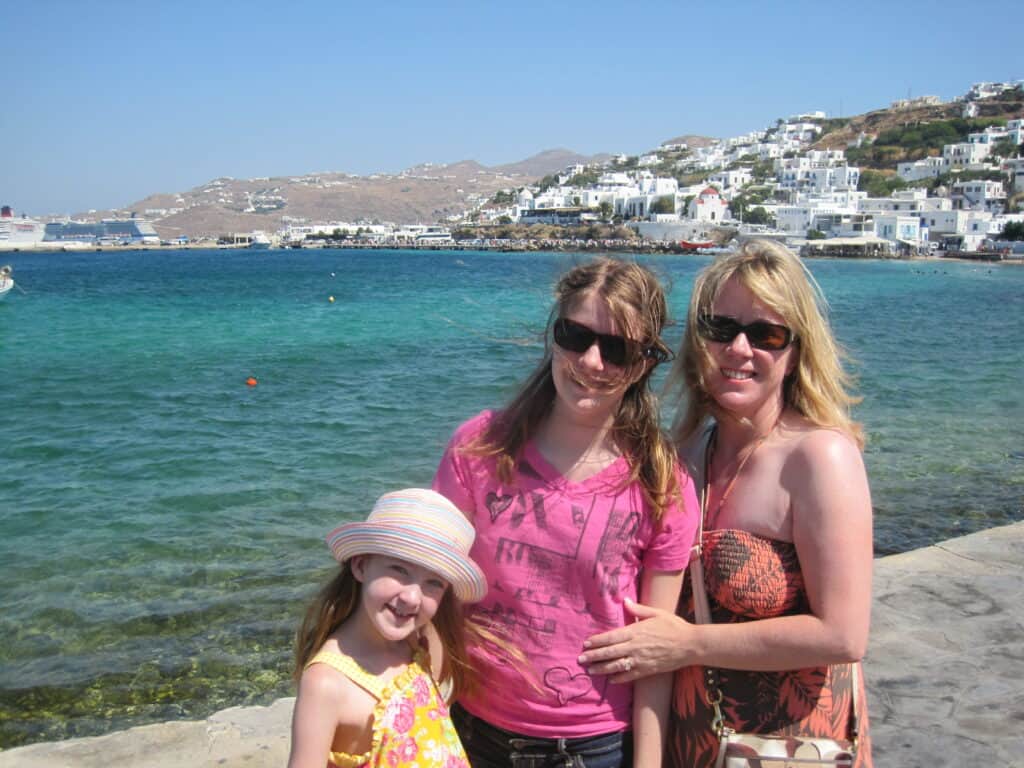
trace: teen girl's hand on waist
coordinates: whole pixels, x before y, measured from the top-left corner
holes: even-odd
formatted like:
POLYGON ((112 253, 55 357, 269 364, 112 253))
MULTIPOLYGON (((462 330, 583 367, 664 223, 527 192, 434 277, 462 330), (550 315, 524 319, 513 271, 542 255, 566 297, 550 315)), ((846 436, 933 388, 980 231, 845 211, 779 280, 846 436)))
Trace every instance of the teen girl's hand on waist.
POLYGON ((591 674, 610 675, 612 683, 624 683, 652 675, 673 671, 686 664, 693 652, 688 650, 695 627, 670 611, 656 609, 625 598, 624 603, 627 612, 639 620, 624 627, 590 637, 584 643, 584 653, 577 659, 591 674))

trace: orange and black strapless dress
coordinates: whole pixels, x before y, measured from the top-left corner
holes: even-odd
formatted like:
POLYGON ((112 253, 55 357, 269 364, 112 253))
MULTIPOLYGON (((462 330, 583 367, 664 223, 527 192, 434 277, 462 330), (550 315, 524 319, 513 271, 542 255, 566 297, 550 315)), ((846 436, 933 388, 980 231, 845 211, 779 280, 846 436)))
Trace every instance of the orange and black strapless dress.
MULTIPOLYGON (((852 677, 849 664, 775 672, 759 672, 719 669, 719 684, 723 697, 721 708, 728 725, 740 732, 843 738, 848 737, 852 706, 852 677)), ((737 530, 704 531, 702 560, 713 623, 731 623, 810 612, 795 545, 737 530)), ((707 702, 703 667, 680 668, 675 680, 672 724, 666 764, 675 768, 711 768, 717 759, 718 742, 711 728, 713 710, 707 702)), ((860 743, 854 768, 870 768, 872 761, 863 675, 859 675, 860 743)), ((680 603, 680 615, 692 622, 694 618, 692 593, 688 579, 680 603)))

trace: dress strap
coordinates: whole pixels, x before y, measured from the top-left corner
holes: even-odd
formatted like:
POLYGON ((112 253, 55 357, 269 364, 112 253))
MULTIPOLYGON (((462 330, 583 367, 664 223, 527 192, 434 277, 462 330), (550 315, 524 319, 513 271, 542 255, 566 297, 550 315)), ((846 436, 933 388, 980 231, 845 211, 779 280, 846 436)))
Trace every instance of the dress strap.
POLYGON ((378 676, 371 674, 365 670, 351 657, 335 652, 320 650, 306 665, 306 669, 314 664, 321 663, 331 667, 338 671, 379 700, 381 699, 386 683, 382 682, 378 676))

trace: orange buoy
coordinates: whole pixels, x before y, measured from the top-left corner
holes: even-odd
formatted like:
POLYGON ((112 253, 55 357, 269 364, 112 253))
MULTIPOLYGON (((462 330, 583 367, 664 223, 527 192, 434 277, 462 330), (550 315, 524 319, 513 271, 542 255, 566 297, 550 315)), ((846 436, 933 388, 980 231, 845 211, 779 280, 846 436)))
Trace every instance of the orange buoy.
POLYGON ((258 382, 256 378, 251 376, 246 379, 246 382, 247 386, 251 387, 255 387, 256 386, 258 382))

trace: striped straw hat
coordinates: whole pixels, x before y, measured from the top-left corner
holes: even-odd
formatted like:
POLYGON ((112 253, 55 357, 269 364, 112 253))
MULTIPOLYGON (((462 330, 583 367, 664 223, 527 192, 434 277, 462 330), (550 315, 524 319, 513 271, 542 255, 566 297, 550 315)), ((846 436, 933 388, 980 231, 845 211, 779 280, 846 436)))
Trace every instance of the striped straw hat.
POLYGON ((476 536, 474 528, 462 513, 445 497, 431 490, 413 488, 385 494, 378 499, 365 522, 344 523, 327 535, 326 540, 336 560, 343 563, 355 555, 378 554, 405 560, 424 567, 438 574, 451 584, 456 597, 467 603, 480 601, 487 593, 486 577, 468 554, 476 536))

